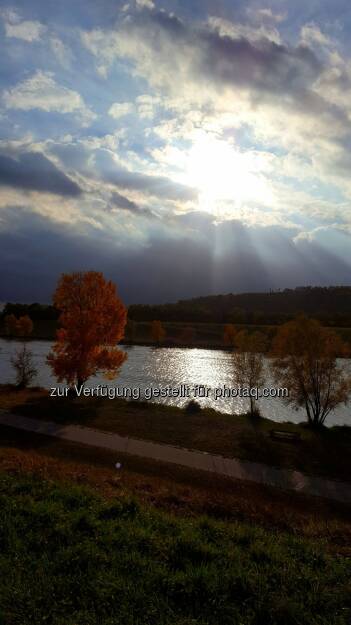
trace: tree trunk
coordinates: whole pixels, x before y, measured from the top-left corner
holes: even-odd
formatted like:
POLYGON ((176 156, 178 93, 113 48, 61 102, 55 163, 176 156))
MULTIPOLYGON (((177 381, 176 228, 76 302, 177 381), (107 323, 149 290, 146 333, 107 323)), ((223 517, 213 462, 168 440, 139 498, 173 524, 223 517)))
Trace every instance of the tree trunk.
POLYGON ((307 400, 306 399, 305 404, 306 412, 308 417, 308 421, 309 425, 312 425, 313 421, 311 417, 311 415, 309 405, 307 400))
POLYGON ((77 396, 77 395, 75 390, 73 386, 69 387, 67 394, 67 398, 71 400, 75 399, 77 396))

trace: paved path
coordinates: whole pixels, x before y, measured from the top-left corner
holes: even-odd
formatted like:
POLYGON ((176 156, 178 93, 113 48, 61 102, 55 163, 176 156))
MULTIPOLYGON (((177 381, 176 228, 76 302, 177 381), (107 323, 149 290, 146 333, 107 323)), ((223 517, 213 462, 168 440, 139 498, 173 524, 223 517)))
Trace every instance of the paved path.
POLYGON ((158 443, 119 436, 118 434, 101 431, 77 425, 62 425, 48 421, 41 421, 5 412, 0 412, 0 424, 24 430, 97 447, 175 464, 231 477, 236 479, 250 481, 284 489, 291 490, 310 495, 322 497, 351 504, 351 483, 341 482, 303 474, 299 471, 275 468, 264 464, 227 458, 198 451, 194 451, 158 443))

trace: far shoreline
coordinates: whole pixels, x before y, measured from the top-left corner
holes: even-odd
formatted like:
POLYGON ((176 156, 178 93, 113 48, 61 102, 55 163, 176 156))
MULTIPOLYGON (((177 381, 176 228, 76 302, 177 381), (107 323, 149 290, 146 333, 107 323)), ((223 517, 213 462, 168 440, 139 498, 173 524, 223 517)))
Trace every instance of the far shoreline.
MULTIPOLYGON (((161 343, 156 343, 144 341, 124 341, 117 344, 122 348, 143 347, 147 347, 155 349, 196 349, 212 351, 223 351, 229 353, 235 351, 235 347, 230 347, 216 343, 213 344, 199 343, 188 344, 176 343, 172 341, 165 341, 161 343)), ((57 337, 49 336, 31 336, 23 338, 17 337, 11 337, 0 333, 0 340, 11 342, 24 343, 38 341, 49 341, 54 343, 57 337)), ((343 354, 339 356, 340 359, 351 360, 350 356, 343 354)), ((265 357, 269 358, 269 350, 265 353, 265 357)), ((338 330, 338 327, 333 329, 338 330)))

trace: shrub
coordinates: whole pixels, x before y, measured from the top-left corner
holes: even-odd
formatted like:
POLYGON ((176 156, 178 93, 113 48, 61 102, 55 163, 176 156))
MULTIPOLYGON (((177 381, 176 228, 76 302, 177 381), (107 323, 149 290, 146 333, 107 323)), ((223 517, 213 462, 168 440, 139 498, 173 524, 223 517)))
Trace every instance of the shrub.
POLYGON ((11 363, 16 372, 16 384, 18 388, 26 388, 30 383, 37 375, 37 370, 33 362, 33 356, 31 351, 27 349, 26 345, 24 345, 16 352, 15 356, 11 358, 11 363))
POLYGON ((201 405, 195 400, 190 400, 185 409, 186 411, 187 412, 192 414, 197 413, 201 411, 201 405))

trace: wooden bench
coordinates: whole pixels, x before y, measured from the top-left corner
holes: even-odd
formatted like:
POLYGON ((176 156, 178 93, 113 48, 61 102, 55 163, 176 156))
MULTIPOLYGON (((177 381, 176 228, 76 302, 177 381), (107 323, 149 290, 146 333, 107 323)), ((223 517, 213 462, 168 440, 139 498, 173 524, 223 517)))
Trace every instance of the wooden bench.
POLYGON ((270 437, 275 440, 287 441, 290 442, 296 442, 301 440, 301 434, 297 432, 292 432, 281 430, 270 430, 270 437))

